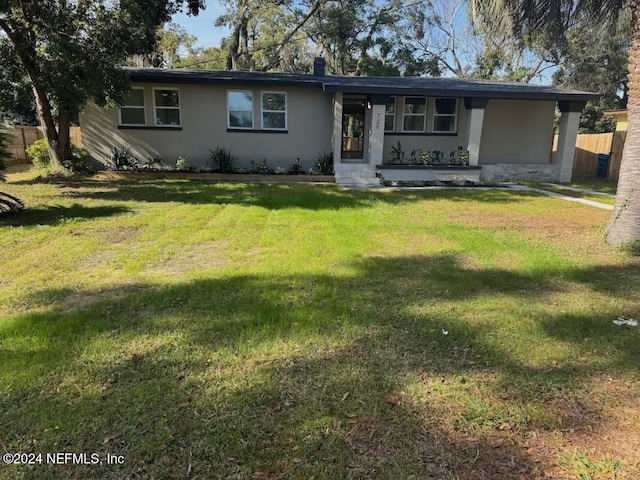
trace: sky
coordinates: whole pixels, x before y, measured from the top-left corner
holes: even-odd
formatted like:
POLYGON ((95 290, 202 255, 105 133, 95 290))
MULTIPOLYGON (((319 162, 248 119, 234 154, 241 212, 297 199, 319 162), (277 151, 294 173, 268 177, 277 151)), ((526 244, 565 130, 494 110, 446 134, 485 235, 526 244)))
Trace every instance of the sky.
POLYGON ((199 39, 195 46, 204 48, 211 47, 218 47, 222 38, 229 34, 229 29, 215 26, 215 19, 224 12, 218 1, 210 0, 206 2, 206 7, 197 17, 189 16, 185 14, 177 14, 172 17, 172 22, 183 26, 189 35, 194 35, 199 39))

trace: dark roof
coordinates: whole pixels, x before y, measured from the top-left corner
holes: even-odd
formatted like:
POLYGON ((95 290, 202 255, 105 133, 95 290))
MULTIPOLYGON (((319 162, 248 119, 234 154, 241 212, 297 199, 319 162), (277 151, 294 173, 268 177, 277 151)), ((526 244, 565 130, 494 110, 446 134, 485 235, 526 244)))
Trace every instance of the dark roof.
POLYGON ((221 71, 176 69, 125 68, 132 82, 147 83, 170 84, 220 85, 317 88, 329 92, 336 92, 365 94, 476 97, 510 99, 535 99, 561 101, 594 101, 599 99, 599 95, 594 93, 540 85, 450 78, 400 77, 363 77, 324 75, 268 73, 260 72, 221 71))

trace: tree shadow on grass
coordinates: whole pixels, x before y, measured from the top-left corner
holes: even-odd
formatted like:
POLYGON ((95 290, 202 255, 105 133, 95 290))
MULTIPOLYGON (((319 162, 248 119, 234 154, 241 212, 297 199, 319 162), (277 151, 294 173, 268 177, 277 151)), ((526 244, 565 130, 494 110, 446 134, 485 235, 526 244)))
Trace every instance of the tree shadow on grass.
POLYGON ((89 219, 119 215, 130 212, 129 208, 121 206, 103 206, 87 207, 76 203, 70 206, 64 206, 56 205, 37 208, 28 207, 21 211, 5 216, 0 216, 0 227, 5 226, 12 226, 57 225, 70 220, 81 219, 89 219))
POLYGON ((176 478, 187 473, 209 478, 396 478, 474 479, 543 478, 549 466, 526 447, 526 430, 600 421, 598 415, 571 418, 553 402, 586 387, 598 375, 634 374, 640 349, 637 332, 614 329, 605 306, 581 317, 556 311, 519 312, 541 328, 549 342, 568 342, 588 359, 555 366, 532 365, 508 343, 509 334, 500 335, 478 304, 478 317, 450 309, 451 304, 506 298, 543 301, 567 282, 580 282, 595 291, 610 295, 601 280, 627 278, 616 294, 637 296, 640 266, 584 268, 567 267, 547 277, 499 269, 468 269, 454 254, 392 258, 366 258, 355 263, 352 276, 311 275, 253 276, 198 280, 169 286, 145 285, 99 291, 52 290, 33 294, 46 300, 42 311, 13 317, 0 326, 0 364, 9 372, 20 372, 11 389, 4 391, 0 434, 9 450, 24 450, 25 442, 39 438, 32 450, 110 451, 130 458, 125 466, 68 466, 56 471, 49 466, 36 466, 26 478, 120 478, 130 475, 176 478), (596 347, 607 353, 592 361, 587 358, 596 347), (544 419, 529 418, 536 410, 544 419))

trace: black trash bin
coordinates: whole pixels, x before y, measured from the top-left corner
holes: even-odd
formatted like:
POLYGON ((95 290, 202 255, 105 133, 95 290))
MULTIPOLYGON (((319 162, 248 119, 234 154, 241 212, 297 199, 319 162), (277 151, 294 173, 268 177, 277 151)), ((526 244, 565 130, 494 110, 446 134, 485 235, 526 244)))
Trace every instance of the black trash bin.
POLYGON ((597 165, 596 178, 607 178, 610 155, 608 154, 597 154, 597 165))

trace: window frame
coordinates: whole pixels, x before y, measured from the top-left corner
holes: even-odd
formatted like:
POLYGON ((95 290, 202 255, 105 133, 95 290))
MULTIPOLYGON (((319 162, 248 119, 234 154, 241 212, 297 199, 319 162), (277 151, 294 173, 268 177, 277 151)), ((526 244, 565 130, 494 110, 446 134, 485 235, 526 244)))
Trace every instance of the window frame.
POLYGON ((130 91, 137 90, 142 91, 142 98, 143 102, 142 106, 134 105, 121 105, 118 109, 118 125, 121 126, 144 127, 147 123, 146 109, 145 88, 143 87, 132 87, 130 91), (140 109, 143 111, 143 115, 144 119, 143 123, 124 123, 122 117, 122 108, 133 109, 140 109))
POLYGON ((226 95, 226 102, 227 124, 227 128, 230 130, 253 130, 255 123, 255 113, 254 94, 253 90, 227 90, 226 95), (234 110, 232 111, 246 112, 251 111, 251 127, 232 126, 230 120, 230 106, 229 95, 232 93, 242 93, 240 94, 249 93, 251 96, 251 110, 234 110))
POLYGON ((181 96, 180 89, 175 87, 153 87, 153 102, 154 122, 154 126, 160 128, 177 128, 182 127, 181 100, 181 96), (172 91, 176 91, 178 94, 178 107, 162 106, 158 106, 156 103, 156 92, 163 90, 172 91), (178 110, 179 121, 177 125, 162 125, 158 123, 158 109, 171 110, 178 110))
MULTIPOLYGON (((395 95, 391 95, 390 98, 393 99, 394 110, 393 113, 388 113, 386 110, 387 104, 385 104, 385 116, 384 117, 385 119, 384 126, 385 124, 384 133, 392 133, 396 132, 396 119, 398 108, 397 109, 398 101, 398 97, 395 95), (392 128, 389 130, 386 129, 386 121, 387 117, 391 117, 393 120, 392 124, 392 128)), ((404 122, 404 116, 403 119, 404 122)))
POLYGON ((432 132, 437 133, 448 134, 457 133, 458 123, 459 99, 455 97, 434 97, 433 104, 432 127, 432 132), (454 114, 437 114, 436 103, 437 99, 442 99, 455 100, 454 114), (436 130, 436 117, 454 117, 453 130, 436 130))
POLYGON ((402 133, 426 133, 428 110, 428 97, 424 96, 404 96, 402 104, 402 133), (424 113, 406 113, 405 110, 406 102, 408 98, 419 98, 424 100, 424 105, 425 109, 424 113), (409 130, 405 129, 405 121, 406 117, 423 117, 423 121, 422 130, 409 130))
POLYGON ((286 91, 260 91, 261 109, 261 127, 263 130, 274 131, 288 131, 288 96, 286 91), (284 110, 264 110, 264 94, 271 94, 284 95, 284 110), (265 127, 265 122, 264 113, 284 113, 284 128, 265 127))

